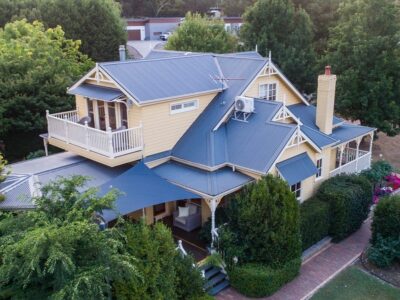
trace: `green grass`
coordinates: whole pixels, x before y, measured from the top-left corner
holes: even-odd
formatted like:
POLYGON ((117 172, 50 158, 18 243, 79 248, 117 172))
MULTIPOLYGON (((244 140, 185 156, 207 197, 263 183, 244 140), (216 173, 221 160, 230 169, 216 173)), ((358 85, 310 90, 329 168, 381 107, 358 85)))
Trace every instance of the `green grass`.
POLYGON ((394 287, 368 274, 356 267, 350 267, 342 272, 316 293, 311 299, 316 300, 357 300, 379 299, 380 300, 396 300, 400 299, 400 289, 394 287))

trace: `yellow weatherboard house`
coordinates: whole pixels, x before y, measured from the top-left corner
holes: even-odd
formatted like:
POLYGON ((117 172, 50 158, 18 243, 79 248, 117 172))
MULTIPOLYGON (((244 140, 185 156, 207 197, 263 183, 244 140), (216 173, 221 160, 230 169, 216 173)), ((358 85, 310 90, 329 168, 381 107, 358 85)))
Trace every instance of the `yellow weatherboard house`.
POLYGON ((102 193, 114 187, 125 193, 116 200, 116 209, 103 212, 104 222, 111 223, 120 215, 133 219, 144 216, 148 224, 162 220, 181 232, 194 232, 211 217, 212 222, 211 237, 216 237, 215 212, 218 205, 223 205, 224 197, 266 174, 271 173, 284 179, 300 202, 307 200, 322 181, 341 173, 354 173, 370 167, 373 135, 375 129, 348 123, 334 115, 336 76, 331 74, 330 67, 326 67, 324 74, 318 77, 317 106, 311 105, 270 59, 262 57, 255 52, 247 52, 227 54, 191 53, 168 51, 152 51, 144 60, 124 60, 124 49, 121 49, 121 61, 96 64, 92 70, 67 90, 76 97, 76 110, 47 115, 49 143, 99 164, 104 168, 116 170, 122 166, 132 165, 99 185, 102 193))

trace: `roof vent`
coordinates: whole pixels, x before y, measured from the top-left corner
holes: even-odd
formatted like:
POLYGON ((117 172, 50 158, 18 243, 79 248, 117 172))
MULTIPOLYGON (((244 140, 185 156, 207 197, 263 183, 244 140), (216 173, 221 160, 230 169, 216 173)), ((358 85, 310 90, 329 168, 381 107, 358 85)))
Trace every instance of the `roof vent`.
POLYGON ((246 113, 253 113, 254 111, 254 99, 252 98, 240 96, 235 99, 235 111, 246 113))

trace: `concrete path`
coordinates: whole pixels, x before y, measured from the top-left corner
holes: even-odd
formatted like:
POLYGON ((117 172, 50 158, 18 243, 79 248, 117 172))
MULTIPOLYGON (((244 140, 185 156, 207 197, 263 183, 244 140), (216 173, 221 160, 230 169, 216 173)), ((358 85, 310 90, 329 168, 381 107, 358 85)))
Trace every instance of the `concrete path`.
MULTIPOLYGON (((367 246, 371 235, 370 229, 371 221, 369 218, 357 232, 352 235, 338 244, 334 244, 308 260, 302 265, 299 276, 286 285, 272 296, 260 299, 271 300, 294 300, 307 299, 311 296, 328 281, 356 260, 367 246)), ((233 299, 238 300, 251 299, 241 295, 231 287, 221 292, 216 298, 219 300, 229 300, 233 299)))

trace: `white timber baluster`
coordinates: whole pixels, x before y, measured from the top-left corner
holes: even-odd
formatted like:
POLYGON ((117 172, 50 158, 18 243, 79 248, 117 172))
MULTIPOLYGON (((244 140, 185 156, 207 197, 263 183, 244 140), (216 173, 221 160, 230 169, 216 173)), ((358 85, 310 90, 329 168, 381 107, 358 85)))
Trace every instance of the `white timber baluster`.
POLYGON ((114 158, 114 154, 113 141, 113 134, 110 126, 109 128, 108 126, 107 131, 108 148, 108 149, 111 157, 114 158))
POLYGON ((89 122, 85 121, 85 140, 86 150, 90 151, 88 150, 90 150, 89 137, 88 127, 88 123, 89 122))

